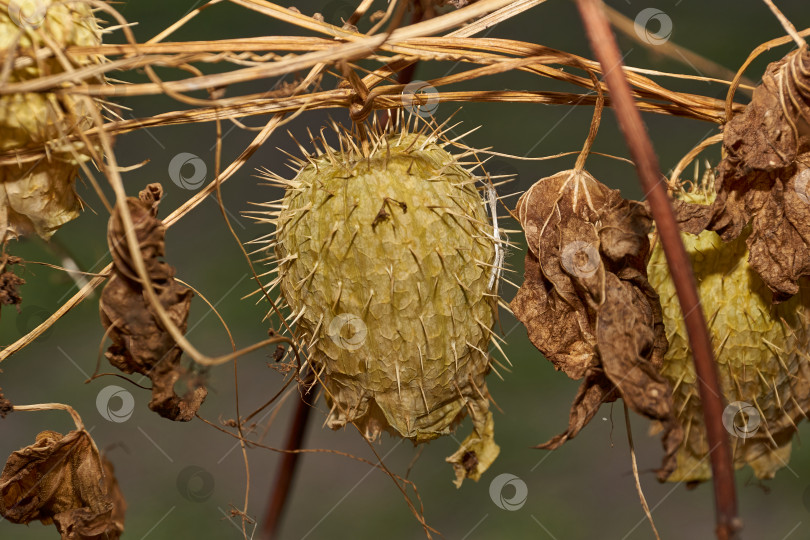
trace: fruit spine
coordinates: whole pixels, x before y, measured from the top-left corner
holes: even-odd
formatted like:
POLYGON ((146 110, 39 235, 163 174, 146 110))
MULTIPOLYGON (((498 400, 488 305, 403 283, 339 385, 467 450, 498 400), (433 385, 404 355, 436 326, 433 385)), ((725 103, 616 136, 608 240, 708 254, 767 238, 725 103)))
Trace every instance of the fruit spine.
POLYGON ((268 172, 265 177, 287 189, 282 200, 267 205, 257 218, 275 225, 275 235, 264 249, 274 251, 278 275, 269 287, 279 286, 290 312, 298 342, 308 348, 310 362, 331 406, 327 423, 334 430, 353 422, 372 441, 384 430, 419 443, 450 433, 468 412, 473 420, 473 432, 449 460, 455 468, 457 486, 466 476, 477 480, 498 454, 485 378, 492 366, 488 343, 495 343, 492 328, 498 311, 497 279, 504 240, 490 222, 476 183, 480 180, 458 160, 474 154, 471 150, 457 157, 446 151, 439 128, 426 134, 409 131, 409 120, 396 127, 382 132, 372 125, 368 150, 362 150, 349 133, 333 125, 339 138, 339 151, 329 147, 321 137, 323 150, 294 163, 298 173, 290 182, 268 172))

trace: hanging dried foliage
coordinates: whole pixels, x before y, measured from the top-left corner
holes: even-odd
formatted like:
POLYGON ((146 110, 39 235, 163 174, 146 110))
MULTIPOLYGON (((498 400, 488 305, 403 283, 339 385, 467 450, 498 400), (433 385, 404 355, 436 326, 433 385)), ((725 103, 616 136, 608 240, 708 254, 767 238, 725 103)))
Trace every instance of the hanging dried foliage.
POLYGON ((37 435, 35 443, 13 453, 8 459, 0 477, 0 516, 14 523, 25 524, 38 520, 45 524, 54 523, 63 540, 116 540, 123 533, 126 504, 114 475, 112 464, 100 455, 90 435, 84 430, 75 430, 65 435, 52 431, 43 431, 37 435))
POLYGON ((646 268, 650 247, 647 236, 652 223, 643 205, 623 199, 618 191, 609 189, 584 170, 568 170, 537 181, 518 201, 516 211, 528 243, 524 282, 511 305, 516 316, 527 328, 531 341, 557 368, 576 380, 584 379, 572 406, 568 430, 538 447, 553 450, 575 436, 593 418, 601 404, 621 397, 638 413, 661 422, 666 428, 663 441, 666 457, 660 474, 665 475, 675 467, 674 454, 682 439, 682 432, 675 420, 670 388, 658 372, 667 346, 658 296, 647 281, 646 268))
POLYGON ((0 388, 0 419, 4 418, 13 411, 13 404, 4 396, 2 392, 2 388, 0 388))
MULTIPOLYGON (((187 421, 193 418, 208 393, 202 384, 189 382, 190 388, 182 398, 175 393, 174 386, 186 372, 180 362, 182 351, 161 324, 143 291, 143 287, 134 268, 125 236, 124 226, 117 208, 109 220, 108 243, 114 264, 113 274, 105 286, 99 303, 102 323, 113 342, 105 354, 111 364, 127 373, 140 373, 152 379, 152 399, 148 407, 162 416, 172 420, 187 421)), ((151 184, 141 192, 139 198, 129 197, 127 201, 147 272, 160 301, 174 323, 184 333, 186 329, 188 316, 193 292, 175 281, 173 268, 161 259, 165 253, 165 228, 157 217, 157 207, 163 191, 160 184, 151 184)))
POLYGON ((723 138, 724 158, 718 167, 717 197, 712 206, 679 205, 679 218, 685 230, 696 234, 705 229, 717 231, 725 242, 740 236, 747 225, 751 223, 751 231, 747 238, 750 265, 762 278, 773 293, 775 301, 782 301, 799 292, 798 279, 810 273, 810 130, 810 51, 804 47, 769 65, 749 105, 725 126, 723 138))
POLYGON ((7 305, 14 305, 19 306, 23 299, 18 291, 18 287, 25 284, 25 280, 9 269, 12 265, 18 265, 22 262, 21 258, 13 256, 4 253, 0 259, 0 306, 7 305))

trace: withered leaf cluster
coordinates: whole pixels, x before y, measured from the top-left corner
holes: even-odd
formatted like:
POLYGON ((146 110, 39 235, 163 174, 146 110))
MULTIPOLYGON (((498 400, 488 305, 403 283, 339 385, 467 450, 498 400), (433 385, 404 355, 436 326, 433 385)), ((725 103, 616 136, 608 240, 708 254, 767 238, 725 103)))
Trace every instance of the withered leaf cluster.
POLYGON ((118 486, 111 463, 99 454, 89 434, 82 429, 65 435, 52 431, 41 432, 33 444, 15 452, 9 457, 0 477, 0 515, 14 523, 25 524, 38 520, 47 525, 54 523, 63 540, 116 540, 123 532, 126 503, 118 486))
POLYGON ((4 254, 0 257, 0 306, 7 305, 18 305, 22 302, 22 298, 18 290, 18 287, 25 284, 25 280, 7 268, 22 263, 22 258, 4 254))
MULTIPOLYGON (((113 342, 105 354, 113 365, 127 373, 139 373, 148 376, 152 382, 152 399, 149 404, 150 409, 171 420, 187 421, 192 419, 207 395, 207 388, 197 383, 189 383, 190 389, 181 397, 175 393, 174 386, 187 372, 180 362, 182 351, 163 327, 148 300, 138 277, 126 242, 124 225, 116 207, 108 226, 108 244, 113 257, 113 273, 103 290, 100 305, 101 321, 113 342)), ((127 203, 131 213, 140 248, 150 279, 162 305, 174 323, 182 332, 186 331, 189 311, 193 292, 174 280, 174 269, 160 258, 164 256, 165 245, 164 241, 165 229, 161 220, 157 219, 157 207, 162 194, 162 187, 155 182, 139 193, 139 198, 129 197, 127 203)))
POLYGON ((717 231, 725 241, 737 238, 750 223, 751 233, 747 240, 750 253, 749 262, 773 292, 775 301, 785 300, 799 291, 798 281, 801 276, 810 275, 810 52, 806 47, 795 51, 768 66, 761 85, 756 88, 751 103, 725 126, 723 135, 724 157, 717 170, 717 197, 710 207, 682 203, 677 206, 679 220, 686 232, 698 233, 704 229, 717 231))
POLYGON ((2 392, 2 388, 0 388, 0 419, 4 418, 13 411, 13 404, 4 396, 2 392))
POLYGON ((665 428, 663 441, 666 457, 660 474, 664 477, 675 467, 674 454, 684 436, 674 417, 670 387, 658 372, 667 346, 659 300, 647 279, 646 268, 650 250, 648 235, 652 222, 643 205, 623 199, 618 191, 609 189, 585 171, 570 170, 539 180, 518 201, 516 212, 525 234, 529 249, 526 256, 524 281, 511 305, 516 316, 526 326, 531 341, 556 367, 573 379, 583 380, 572 406, 567 430, 538 448, 555 449, 574 436, 593 418, 602 403, 613 401, 620 397, 636 412, 660 422, 665 428))

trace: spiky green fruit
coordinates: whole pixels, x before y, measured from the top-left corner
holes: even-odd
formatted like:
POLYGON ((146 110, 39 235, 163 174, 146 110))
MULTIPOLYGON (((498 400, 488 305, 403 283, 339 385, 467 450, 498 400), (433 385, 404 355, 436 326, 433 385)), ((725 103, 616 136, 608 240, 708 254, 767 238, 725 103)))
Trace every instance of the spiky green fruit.
POLYGON ((497 455, 485 377, 490 370, 489 344, 497 308, 496 252, 499 247, 476 184, 477 179, 437 142, 438 133, 427 136, 402 131, 373 137, 373 147, 366 156, 344 132, 341 137, 341 151, 329 149, 317 156, 310 156, 286 190, 277 219, 275 248, 282 296, 291 309, 298 341, 309 346, 309 360, 322 384, 331 407, 327 423, 334 430, 353 422, 373 441, 383 430, 421 443, 449 433, 468 412, 472 418, 475 431, 449 459, 455 466, 458 485, 465 476, 477 479, 497 455))
MULTIPOLYGON (((28 146, 46 144, 46 157, 29 158, 22 152, 18 161, 0 166, 0 235, 16 236, 35 233, 47 239, 63 224, 78 216, 82 205, 73 188, 79 169, 78 162, 88 160, 90 153, 81 141, 67 141, 68 137, 90 128, 95 124, 89 107, 98 108, 97 102, 83 96, 45 92, 20 92, 0 95, 0 151, 21 150, 28 146)), ((11 69, 4 77, 4 82, 19 83, 65 73, 67 63, 73 71, 105 61, 101 55, 67 54, 63 51, 74 46, 97 46, 101 44, 101 32, 90 5, 83 2, 59 2, 55 0, 6 0, 0 3, 0 48, 11 54, 11 69), (43 56, 41 52, 57 47, 56 54, 43 56)), ((92 77, 98 82, 104 82, 101 75, 92 77)))
MULTIPOLYGON (((810 368, 808 364, 808 345, 810 339, 810 290, 804 282, 799 293, 783 303, 772 304, 772 292, 749 265, 746 239, 751 231, 726 244, 714 231, 704 231, 698 235, 681 234, 691 260, 701 302, 711 334, 722 392, 727 405, 723 420, 731 438, 735 468, 749 464, 758 478, 770 478, 789 461, 792 437, 798 423, 810 409, 810 368)), ((710 450, 699 397, 698 384, 685 325, 660 241, 652 252, 648 268, 650 282, 660 296, 669 346, 661 371, 673 385, 673 396, 685 437, 677 456, 677 469, 668 477, 668 481, 702 481, 711 478, 710 450)), ((680 196, 687 203, 710 204, 714 198, 714 190, 710 183, 680 196)))

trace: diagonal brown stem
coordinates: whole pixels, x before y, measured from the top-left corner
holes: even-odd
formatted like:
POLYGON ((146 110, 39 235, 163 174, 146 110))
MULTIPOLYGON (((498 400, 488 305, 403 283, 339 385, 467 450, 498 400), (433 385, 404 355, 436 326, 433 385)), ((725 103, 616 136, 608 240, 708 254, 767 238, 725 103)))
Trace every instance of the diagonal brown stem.
POLYGON ((273 540, 278 537, 281 522, 297 468, 301 454, 295 450, 301 450, 314 399, 315 391, 313 387, 314 377, 305 377, 299 385, 302 397, 297 402, 296 409, 285 446, 285 450, 292 450, 282 454, 271 498, 262 527, 262 540, 273 540))
POLYGON ((711 451, 710 456, 714 484, 717 536, 721 540, 737 539, 741 524, 738 517, 731 449, 728 435, 722 423, 723 403, 712 346, 688 257, 682 242, 672 206, 661 176, 658 160, 624 74, 620 52, 613 35, 601 0, 577 0, 577 4, 591 47, 600 63, 611 96, 618 121, 629 148, 655 221, 683 313, 699 381, 699 391, 711 451))

